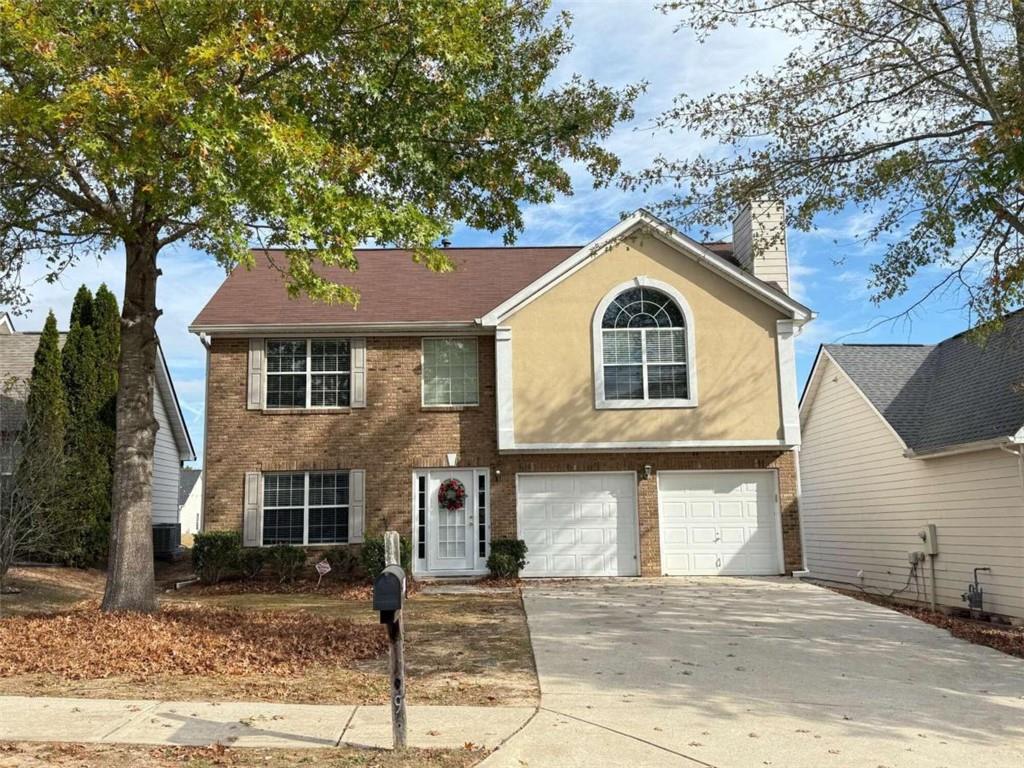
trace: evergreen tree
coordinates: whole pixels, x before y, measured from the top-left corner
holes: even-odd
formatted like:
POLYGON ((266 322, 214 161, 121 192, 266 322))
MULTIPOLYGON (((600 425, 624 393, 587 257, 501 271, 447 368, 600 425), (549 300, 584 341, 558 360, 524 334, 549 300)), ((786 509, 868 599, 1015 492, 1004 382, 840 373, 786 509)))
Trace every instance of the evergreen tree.
POLYGON ((118 383, 118 367, 120 347, 120 314, 116 296, 102 283, 95 294, 92 304, 92 326, 96 342, 99 373, 100 402, 99 413, 101 424, 105 431, 103 445, 103 450, 112 469, 114 455, 116 423, 116 398, 118 383))
MULTIPOLYGON (((25 422, 19 442, 24 448, 24 454, 18 458, 15 484, 38 504, 47 508, 47 515, 59 516, 62 510, 50 508, 49 503, 59 498, 63 483, 62 468, 68 415, 62 378, 62 357, 56 319, 52 311, 47 316, 35 356, 31 378, 28 383, 25 422), (53 468, 45 472, 33 471, 40 467, 53 468)), ((40 541, 37 556, 44 557, 55 542, 40 541)))
POLYGON ((84 283, 78 290, 76 294, 73 302, 70 320, 70 325, 73 327, 76 323, 83 326, 87 326, 91 327, 93 324, 93 297, 92 293, 84 283))
POLYGON ((81 323, 81 318, 92 318, 92 295, 84 286, 76 296, 71 329, 66 340, 62 357, 62 376, 68 408, 68 419, 65 442, 66 466, 64 482, 64 513, 67 523, 59 553, 60 559, 68 565, 92 565, 105 561, 110 514, 110 464, 103 449, 104 437, 100 417, 102 395, 96 338, 92 327, 81 323))

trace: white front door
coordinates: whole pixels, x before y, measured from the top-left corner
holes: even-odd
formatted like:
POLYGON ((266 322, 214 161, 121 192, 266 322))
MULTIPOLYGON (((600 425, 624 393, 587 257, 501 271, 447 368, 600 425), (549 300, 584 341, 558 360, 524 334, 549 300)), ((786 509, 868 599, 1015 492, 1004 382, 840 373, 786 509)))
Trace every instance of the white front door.
POLYGON ((427 571, 432 572, 448 572, 471 571, 475 568, 476 517, 474 512, 477 501, 474 482, 475 472, 471 470, 446 469, 430 471, 426 477, 427 532, 426 543, 427 571))
POLYGON ((778 531, 779 527, 774 473, 767 471, 658 471, 658 483, 662 573, 666 575, 774 575, 782 572, 778 531))

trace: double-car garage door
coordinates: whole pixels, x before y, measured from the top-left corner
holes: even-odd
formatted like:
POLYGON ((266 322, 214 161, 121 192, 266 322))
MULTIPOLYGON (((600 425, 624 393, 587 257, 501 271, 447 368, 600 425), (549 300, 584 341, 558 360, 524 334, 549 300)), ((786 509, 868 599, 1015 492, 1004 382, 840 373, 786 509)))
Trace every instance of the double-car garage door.
MULTIPOLYGON (((722 472, 662 471, 657 473, 662 572, 667 575, 765 575, 781 573, 775 475, 765 471, 722 472)), ((636 476, 633 472, 520 474, 517 478, 518 528, 529 549, 525 576, 597 576, 638 575, 639 565, 636 476)))

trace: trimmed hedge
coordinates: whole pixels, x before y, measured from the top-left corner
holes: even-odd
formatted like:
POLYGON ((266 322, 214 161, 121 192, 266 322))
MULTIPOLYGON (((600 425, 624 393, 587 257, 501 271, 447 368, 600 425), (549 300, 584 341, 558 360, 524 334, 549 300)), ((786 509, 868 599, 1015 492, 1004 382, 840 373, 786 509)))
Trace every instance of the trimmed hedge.
MULTIPOLYGON (((363 569, 371 580, 375 580, 385 567, 384 552, 384 537, 380 536, 369 536, 365 538, 360 551, 360 561, 363 569)), ((412 571, 412 548, 411 541, 403 536, 400 541, 400 557, 401 565, 410 579, 412 571)))
POLYGON ((262 548, 249 547, 243 548, 239 554, 238 565, 243 577, 248 580, 254 580, 258 577, 264 566, 266 561, 266 553, 262 548))
POLYGON ((520 572, 527 564, 526 556, 528 549, 524 541, 519 539, 496 539, 491 541, 491 552, 487 560, 487 566, 493 576, 499 578, 517 578, 520 572))
POLYGON ((200 580, 208 584, 216 584, 238 567, 241 550, 241 536, 239 532, 231 531, 212 531, 195 534, 192 550, 193 567, 200 580))
POLYGON ((307 561, 306 553, 302 548, 287 544, 278 544, 266 550, 266 558, 271 568, 278 577, 280 583, 290 583, 294 581, 307 561))

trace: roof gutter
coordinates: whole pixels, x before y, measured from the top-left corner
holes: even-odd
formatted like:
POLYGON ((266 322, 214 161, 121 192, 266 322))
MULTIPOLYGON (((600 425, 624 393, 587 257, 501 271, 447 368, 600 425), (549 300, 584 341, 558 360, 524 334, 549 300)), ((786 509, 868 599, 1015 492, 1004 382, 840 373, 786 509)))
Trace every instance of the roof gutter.
POLYGON ((481 323, 477 320, 435 322, 431 321, 421 322, 356 323, 348 324, 326 323, 270 324, 194 324, 189 326, 188 331, 201 337, 224 336, 242 337, 274 335, 289 336, 301 336, 341 334, 403 335, 429 333, 455 333, 462 332, 477 335, 481 332, 481 323))
MULTIPOLYGON (((1008 446, 1021 445, 1022 441, 1018 440, 1015 436, 1001 436, 999 437, 976 441, 945 447, 920 451, 908 448, 903 454, 906 458, 927 460, 927 459, 993 449, 1004 449, 1008 446)), ((1011 449, 1010 453, 1017 453, 1011 449)))

